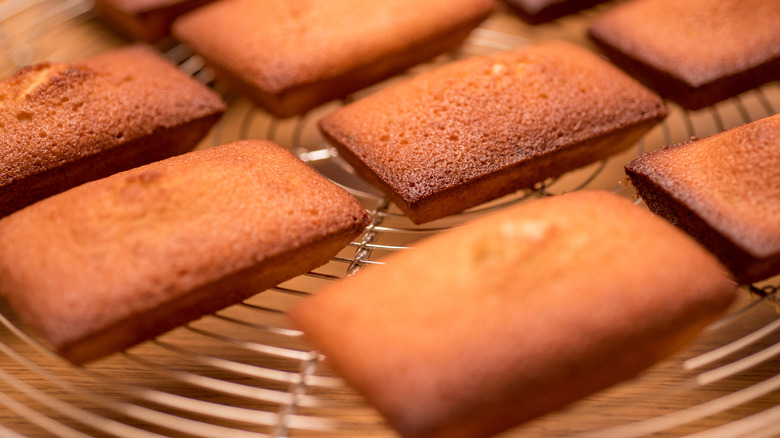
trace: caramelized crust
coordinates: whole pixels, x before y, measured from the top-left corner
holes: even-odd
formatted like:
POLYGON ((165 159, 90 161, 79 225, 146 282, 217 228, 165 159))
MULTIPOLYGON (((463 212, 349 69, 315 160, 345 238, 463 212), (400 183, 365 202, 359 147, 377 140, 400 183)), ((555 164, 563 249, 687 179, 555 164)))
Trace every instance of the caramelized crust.
POLYGON ((91 59, 70 64, 46 63, 24 68, 0 83, 0 216, 8 214, 34 202, 79 184, 153 161, 191 150, 202 139, 225 110, 225 105, 217 95, 170 64, 150 48, 138 45, 108 52, 91 59))
POLYGON ((597 4, 605 2, 607 0, 503 0, 511 9, 515 13, 525 21, 531 24, 539 24, 551 21, 559 18, 588 8, 597 4))
POLYGON ((612 61, 663 95, 689 109, 701 108, 778 78, 780 66, 780 3, 775 1, 755 0, 633 0, 617 6, 592 22, 589 31, 590 35, 612 61))
POLYGON ((550 42, 486 57, 472 58, 450 64, 345 106, 322 119, 319 125, 325 136, 363 177, 383 189, 414 222, 422 223, 446 216, 610 156, 625 149, 666 116, 667 111, 661 99, 612 66, 586 50, 566 42, 550 42))
POLYGON ((388 257, 383 265, 369 267, 299 303, 290 314, 291 320, 325 356, 336 371, 367 398, 405 438, 488 437, 632 376, 690 342, 704 326, 720 316, 736 297, 736 288, 716 259, 683 233, 641 207, 609 192, 577 192, 516 205, 420 242, 416 247, 388 257))
POLYGON ((244 141, 181 155, 88 183, 35 204, 0 221, 0 289, 22 320, 63 356, 76 363, 92 360, 125 348, 244 299, 267 288, 326 263, 368 224, 368 214, 356 199, 315 172, 288 151, 267 141, 244 141))
POLYGON ((710 137, 663 149, 639 157, 626 166, 626 171, 639 194, 651 209, 692 235, 719 257, 741 282, 746 283, 764 279, 780 273, 780 156, 777 152, 780 145, 780 115, 775 115, 710 137))
POLYGON ((179 16, 196 8, 206 4, 214 0, 95 0, 95 10, 103 19, 117 27, 124 34, 134 39, 150 42, 154 42, 169 35, 171 26, 174 20, 179 16))
POLYGON ((260 2, 253 0, 225 0, 204 7, 181 18, 174 23, 174 34, 203 56, 222 79, 272 113, 281 117, 297 115, 333 99, 338 98, 401 72, 410 67, 454 48, 494 9, 493 0, 430 0, 423 2, 414 0, 273 0, 260 2))

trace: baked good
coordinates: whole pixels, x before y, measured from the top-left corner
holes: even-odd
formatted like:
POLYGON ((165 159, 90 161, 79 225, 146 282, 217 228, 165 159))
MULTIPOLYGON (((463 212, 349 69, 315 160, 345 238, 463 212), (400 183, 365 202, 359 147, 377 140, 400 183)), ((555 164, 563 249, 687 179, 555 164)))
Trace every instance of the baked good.
POLYGON ((184 154, 90 182, 47 199, 0 220, 0 290, 20 317, 60 354, 76 363, 89 361, 130 346, 206 314, 235 303, 276 284, 324 264, 362 230, 370 220, 366 211, 352 195, 325 179, 287 150, 267 141, 248 140, 184 154))
POLYGON ((700 329, 720 315, 736 297, 736 288, 716 259, 687 236, 655 215, 610 192, 578 192, 521 203, 420 242, 417 247, 386 257, 384 265, 372 266, 298 303, 288 316, 340 375, 366 397, 404 437, 488 437, 632 376, 680 348, 697 335, 700 329))
POLYGON ((174 23, 173 33, 203 57, 221 79, 278 117, 293 116, 392 76, 458 46, 480 22, 488 16, 494 7, 494 0, 376 0, 368 2, 359 0, 268 0, 261 2, 253 0, 225 0, 204 7, 180 18, 174 23))
POLYGON ((341 108, 321 119, 319 125, 324 135, 346 161, 363 177, 384 190, 413 222, 422 223, 449 215, 607 157, 627 148, 666 116, 667 111, 661 99, 611 65, 585 49, 567 42, 553 41, 485 57, 471 58, 449 64, 378 92, 341 108))
POLYGON ((531 24, 539 24, 555 20, 564 16, 572 14, 606 1, 607 0, 503 0, 509 7, 512 11, 525 21, 531 24))
POLYGON ((609 59, 666 97, 689 109, 699 109, 777 79, 780 64, 780 2, 760 0, 632 0, 615 7, 593 21, 589 29, 589 34, 609 59))
POLYGON ((125 35, 137 40, 155 42, 169 35, 172 22, 180 15, 212 1, 213 0, 95 0, 95 10, 102 19, 114 26, 125 35))
POLYGON ((87 60, 70 63, 44 63, 24 68, 0 83, 0 216, 6 215, 43 198, 90 180, 191 150, 203 138, 226 109, 218 95, 177 69, 148 46, 134 45, 105 53, 87 60))
POLYGON ((780 156, 777 151, 780 140, 780 115, 774 115, 709 137, 662 149, 637 157, 624 168, 638 193, 652 210, 690 234, 720 258, 740 282, 747 283, 761 280, 780 273, 780 156))

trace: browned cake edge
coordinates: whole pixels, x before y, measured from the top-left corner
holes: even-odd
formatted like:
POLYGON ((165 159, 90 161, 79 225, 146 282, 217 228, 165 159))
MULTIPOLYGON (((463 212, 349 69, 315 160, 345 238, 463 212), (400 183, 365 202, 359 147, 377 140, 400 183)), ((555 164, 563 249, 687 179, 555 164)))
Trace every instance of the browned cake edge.
POLYGON ((555 177, 614 155, 628 148, 637 141, 654 126, 666 117, 664 112, 615 131, 580 143, 562 147, 543 155, 538 155, 534 157, 470 181, 460 186, 443 191, 422 199, 413 200, 405 199, 389 185, 385 182, 344 144, 345 139, 338 138, 330 133, 328 127, 320 123, 320 129, 324 136, 338 151, 340 155, 368 182, 382 189, 393 201, 414 223, 421 224, 460 212, 480 204, 534 185, 548 178, 555 177))
POLYGON ((95 11, 104 22, 114 25, 118 31, 124 35, 133 39, 149 42, 155 42, 169 35, 172 22, 180 15, 212 1, 213 0, 191 0, 161 8, 142 11, 126 11, 119 8, 111 0, 95 0, 95 11))
POLYGON ((674 101, 683 107, 690 110, 697 110, 737 95, 777 79, 780 68, 780 58, 775 58, 757 66, 731 75, 725 76, 701 85, 693 85, 655 66, 643 62, 613 46, 594 28, 590 28, 587 33, 608 59, 632 76, 647 86, 655 90, 664 97, 674 101))
POLYGON ((752 254, 718 231, 686 203, 655 182, 651 176, 641 170, 639 164, 643 157, 639 157, 625 166, 625 171, 637 193, 652 211, 691 236, 716 256, 729 270, 740 284, 746 284, 768 278, 773 275, 780 263, 780 254, 767 258, 761 258, 752 254))
POLYGON ((531 10, 523 5, 523 0, 502 0, 506 3, 510 10, 526 22, 530 24, 540 24, 555 20, 564 16, 578 12, 604 2, 608 0, 573 0, 553 2, 537 10, 531 10))
POLYGON ((168 128, 159 128, 152 136, 142 137, 94 155, 87 156, 79 160, 64 163, 59 166, 0 187, 0 218, 40 200, 89 181, 105 177, 121 171, 190 151, 195 147, 222 115, 220 111, 168 128))
POLYGON ((359 68, 321 81, 301 84, 281 91, 277 93, 264 90, 256 84, 252 83, 251 78, 245 78, 243 72, 226 68, 206 54, 199 53, 214 72, 216 77, 234 91, 252 100, 273 115, 280 118, 287 118, 302 114, 332 100, 345 97, 349 94, 399 74, 416 65, 432 59, 439 55, 455 50, 488 15, 482 15, 445 35, 416 43, 411 51, 407 50, 388 54, 380 59, 366 64, 359 68))
POLYGON ((363 230, 364 223, 355 220, 352 227, 307 243, 302 246, 288 250, 266 259, 246 269, 239 271, 193 290, 178 299, 144 312, 119 321, 104 330, 89 337, 80 339, 68 345, 58 346, 59 353, 74 364, 82 364, 125 349, 187 323, 242 301, 275 285, 316 268, 325 264, 363 230))

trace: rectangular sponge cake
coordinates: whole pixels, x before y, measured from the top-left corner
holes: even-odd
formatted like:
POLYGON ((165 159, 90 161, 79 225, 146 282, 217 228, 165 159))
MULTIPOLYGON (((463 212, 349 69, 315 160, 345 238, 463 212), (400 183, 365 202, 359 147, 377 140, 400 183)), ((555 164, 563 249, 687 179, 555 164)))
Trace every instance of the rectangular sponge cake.
POLYGON ((283 117, 298 115, 333 99, 340 98, 457 47, 493 10, 494 0, 264 0, 224 0, 203 7, 180 18, 174 24, 172 33, 204 58, 222 80, 276 116, 283 117))
POLYGON ((593 21, 589 28, 589 34, 610 60, 664 96, 689 109, 702 108, 779 78, 780 62, 780 2, 763 0, 631 0, 618 5, 593 21))
POLYGON ((319 125, 324 135, 340 154, 362 177, 384 190, 413 222, 423 223, 452 214, 608 157, 626 149, 666 116, 667 110, 661 99, 616 68, 584 48, 563 41, 551 41, 485 57, 477 57, 455 62, 422 74, 347 105, 322 118, 319 125))
POLYGON ((299 303, 288 316, 342 377, 362 393, 405 438, 488 437, 632 376, 690 342, 706 324, 719 317, 736 297, 736 288, 716 259, 685 234, 643 208, 610 192, 587 191, 555 196, 516 205, 419 242, 416 247, 388 256, 383 265, 371 266, 299 303))
POLYGON ((153 49, 143 45, 133 45, 104 53, 90 59, 68 63, 45 63, 24 68, 0 83, 0 217, 34 202, 82 183, 191 150, 209 131, 225 110, 225 105, 217 94, 193 79, 168 62, 153 49))
POLYGON ((638 193, 651 209, 693 236, 719 257, 740 282, 747 283, 761 280, 780 274, 780 152, 780 115, 774 115, 712 136, 665 148, 640 156, 626 166, 626 171, 638 193))
POLYGON ((0 220, 0 293, 5 296, 22 321, 65 358, 79 364, 126 348, 209 313, 235 303, 276 284, 325 264, 366 226, 369 220, 367 212, 353 196, 324 178, 284 148, 266 141, 248 140, 189 153, 150 164, 76 187, 30 206, 0 220))

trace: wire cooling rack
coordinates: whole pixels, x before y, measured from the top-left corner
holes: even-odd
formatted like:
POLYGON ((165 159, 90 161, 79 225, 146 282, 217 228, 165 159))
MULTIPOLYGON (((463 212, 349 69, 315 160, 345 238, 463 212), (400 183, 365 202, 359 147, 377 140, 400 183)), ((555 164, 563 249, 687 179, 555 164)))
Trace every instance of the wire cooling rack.
MULTIPOLYGON (((587 188, 610 190, 631 198, 633 190, 624 183, 623 165, 638 154, 694 137, 703 137, 780 111, 780 84, 775 82, 700 111, 686 111, 670 103, 671 115, 631 149, 615 157, 448 218, 420 226, 414 225, 382 194, 359 179, 318 134, 315 121, 344 102, 334 102, 296 119, 274 119, 241 97, 225 94, 229 110, 200 148, 244 138, 268 138, 296 152, 307 163, 354 194, 372 214, 373 221, 364 234, 323 267, 261 293, 247 301, 201 319, 131 349, 83 367, 75 367, 50 352, 24 330, 5 303, 0 302, 0 437, 161 437, 390 437, 395 436, 369 406, 336 376, 297 331, 288 327, 284 312, 299 299, 340 278, 380 262, 386 254, 404 250, 418 240, 494 210, 528 199, 587 188)), ((780 437, 780 317, 778 313, 780 277, 746 287, 735 310, 708 328, 692 346, 637 377, 507 433, 508 437, 576 436, 613 437, 663 436, 718 437, 780 437)), ((93 15, 91 3, 80 0, 6 0, 0 3, 0 70, 4 77, 23 65, 47 59, 64 60, 87 56, 128 42, 104 27, 93 15)), ((590 18, 611 6, 607 4, 544 26, 528 27, 507 12, 499 12, 483 24, 456 53, 444 55, 378 87, 461 57, 490 53, 550 38, 565 38, 588 46, 583 31, 590 18)), ((203 62, 173 40, 158 44, 169 59, 197 79, 219 89, 203 62)), ((350 97, 358 98, 372 88, 350 97)))

